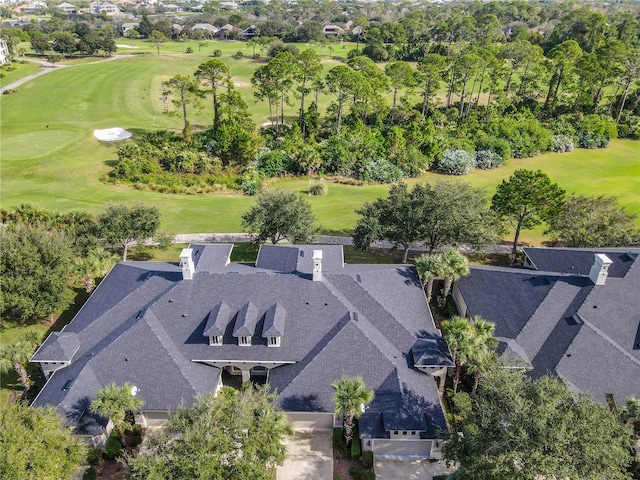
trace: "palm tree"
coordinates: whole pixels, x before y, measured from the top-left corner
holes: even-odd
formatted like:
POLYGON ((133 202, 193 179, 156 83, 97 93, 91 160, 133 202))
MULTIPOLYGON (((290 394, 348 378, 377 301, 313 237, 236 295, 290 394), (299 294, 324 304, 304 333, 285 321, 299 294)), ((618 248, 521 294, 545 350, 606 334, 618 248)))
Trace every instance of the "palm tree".
POLYGON ((414 260, 417 271, 425 289, 427 302, 430 302, 432 296, 433 284, 434 279, 441 276, 443 272, 444 266, 442 258, 442 254, 428 255, 424 254, 414 260))
POLYGON ((18 375, 25 392, 30 388, 31 383, 26 370, 26 365, 33 354, 35 347, 40 343, 40 336, 35 330, 29 330, 19 337, 12 343, 0 349, 0 373, 6 373, 14 369, 18 375))
POLYGON ((640 399, 631 396, 626 399, 626 405, 620 409, 621 417, 628 425, 636 422, 640 422, 640 399))
POLYGON ((473 341, 471 342, 472 348, 468 356, 467 372, 474 376, 473 394, 479 385, 480 376, 487 372, 487 368, 496 362, 496 356, 494 350, 498 343, 497 339, 493 335, 495 331, 495 324, 487 321, 479 316, 474 316, 471 320, 473 331, 473 341))
POLYGON ((365 406, 369 405, 373 400, 375 392, 367 387, 362 377, 348 377, 344 376, 339 380, 335 381, 332 385, 334 392, 334 401, 336 414, 343 414, 345 418, 344 424, 345 430, 345 435, 348 442, 352 439, 352 431, 354 420, 360 417, 365 406))
POLYGON ((453 361, 455 365, 454 386, 454 393, 456 393, 459 381, 461 368, 466 364, 469 358, 469 353, 473 350, 472 346, 473 340, 473 329, 467 319, 459 316, 455 316, 450 319, 442 322, 442 327, 443 335, 451 351, 453 361))
POLYGON ((460 253, 457 249, 452 249, 442 253, 442 261, 444 264, 445 278, 443 295, 445 299, 449 295, 453 281, 469 274, 468 262, 465 256, 460 253))
POLYGON ((125 422, 125 415, 127 411, 132 411, 138 409, 143 405, 143 401, 135 396, 136 388, 127 382, 122 385, 117 385, 113 383, 108 384, 97 393, 97 397, 91 403, 90 408, 91 412, 110 419, 113 423, 121 439, 124 439, 124 432, 125 422))

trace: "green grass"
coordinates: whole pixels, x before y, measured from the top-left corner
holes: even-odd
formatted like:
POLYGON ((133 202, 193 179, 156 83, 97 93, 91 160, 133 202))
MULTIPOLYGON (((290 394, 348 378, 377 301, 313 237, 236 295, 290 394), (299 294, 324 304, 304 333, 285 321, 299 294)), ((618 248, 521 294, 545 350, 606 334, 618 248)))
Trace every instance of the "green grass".
MULTIPOLYGON (((244 42, 210 42, 199 54, 197 42, 165 44, 167 52, 161 55, 142 55, 55 70, 21 86, 16 94, 0 97, 1 118, 0 167, 1 206, 6 209, 27 202, 58 211, 83 210, 95 214, 103 210, 106 202, 139 201, 155 205, 162 210, 163 229, 173 233, 204 232, 238 232, 242 230, 240 217, 254 202, 253 198, 234 194, 191 196, 167 194, 102 183, 99 178, 109 172, 117 157, 117 145, 97 141, 92 134, 94 129, 121 126, 138 134, 141 129, 181 129, 181 119, 162 114, 161 82, 178 73, 191 75, 199 64, 207 60, 215 47, 225 52, 221 59, 229 64, 237 87, 247 102, 254 119, 259 125, 268 119, 268 107, 264 102, 255 103, 250 85, 251 74, 264 60, 243 59, 235 60, 229 55, 241 48, 250 57, 250 50, 244 42), (196 53, 189 55, 178 54, 190 44, 196 53)), ((512 160, 506 166, 490 171, 477 171, 461 179, 491 191, 517 168, 541 169, 568 191, 590 194, 618 195, 620 203, 633 213, 640 214, 640 142, 614 141, 607 150, 578 150, 565 154, 547 154, 531 159, 512 160)), ((330 183, 328 196, 308 196, 324 233, 350 234, 357 220, 356 210, 365 202, 386 195, 388 187, 383 185, 350 186, 330 183)), ((271 187, 306 193, 310 183, 308 177, 275 181, 271 187)), ((208 99, 201 116, 191 116, 195 128, 208 128, 213 114, 208 99)), ((538 243, 543 239, 542 228, 532 232, 524 232, 523 241, 538 243)), ((411 182, 445 178, 440 175, 429 173, 411 182)), ((141 49, 153 46, 143 41, 133 41, 141 49)), ((338 63, 324 58, 325 70, 338 63)), ((322 96, 321 109, 329 103, 330 97, 322 96)), ((296 107, 288 107, 287 113, 293 116, 296 107)), ((339 45, 335 53, 343 53, 339 45)))
POLYGON ((4 65, 0 70, 4 75, 4 77, 0 78, 0 86, 4 86, 16 81, 29 75, 36 73, 41 69, 40 65, 28 62, 24 63, 14 62, 10 65, 4 65))

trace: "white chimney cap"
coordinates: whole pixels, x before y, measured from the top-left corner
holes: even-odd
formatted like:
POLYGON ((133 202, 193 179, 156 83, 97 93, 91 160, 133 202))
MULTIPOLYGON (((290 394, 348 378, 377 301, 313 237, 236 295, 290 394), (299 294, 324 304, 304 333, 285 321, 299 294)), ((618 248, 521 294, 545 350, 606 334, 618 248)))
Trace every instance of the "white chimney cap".
POLYGON ((191 258, 193 250, 189 248, 185 248, 181 251, 180 256, 181 259, 187 258, 191 258))
POLYGON ((313 250, 313 259, 316 260, 321 260, 323 256, 322 254, 322 250, 313 250))

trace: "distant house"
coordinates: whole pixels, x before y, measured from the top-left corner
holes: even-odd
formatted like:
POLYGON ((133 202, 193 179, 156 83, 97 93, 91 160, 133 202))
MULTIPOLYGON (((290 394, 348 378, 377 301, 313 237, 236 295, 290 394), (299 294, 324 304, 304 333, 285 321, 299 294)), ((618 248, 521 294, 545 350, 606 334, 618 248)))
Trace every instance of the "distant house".
POLYGON ((137 30, 139 26, 139 22, 128 22, 122 24, 122 33, 125 37, 130 30, 137 30))
POLYGON ((164 7, 167 11, 172 12, 182 12, 183 10, 183 8, 178 5, 174 4, 168 4, 164 5, 164 7))
POLYGON ((66 2, 60 3, 62 4, 57 5, 57 8, 61 9, 65 14, 76 14, 77 12, 76 6, 66 2))
POLYGON ((247 382, 268 383, 277 394, 277 401, 297 429, 329 429, 340 426, 343 420, 334 414, 332 383, 344 376, 362 376, 366 384, 375 391, 375 398, 362 415, 359 423, 363 449, 378 455, 411 456, 434 458, 440 457, 440 435, 447 426, 437 387, 452 363, 449 349, 435 326, 414 266, 404 265, 345 265, 341 246, 261 246, 255 265, 230 263, 232 245, 192 244, 180 254, 180 264, 152 262, 123 262, 114 266, 72 321, 60 332, 50 334, 30 360, 40 366, 48 381, 32 404, 55 406, 68 420, 68 424, 99 446, 105 439, 106 420, 92 416, 86 408, 99 390, 110 382, 135 384, 144 405, 136 420, 144 426, 164 426, 171 410, 194 403, 196 395, 247 382))
POLYGON ((243 39, 248 40, 258 35, 258 30, 255 25, 251 25, 251 26, 244 29, 240 35, 241 35, 243 39))
POLYGON ((6 40, 0 39, 0 65, 3 65, 10 62, 10 54, 6 40))
POLYGON ((470 275, 457 281, 453 289, 453 297, 461 315, 470 316, 479 315, 496 324, 496 336, 500 342, 499 353, 517 358, 522 365, 531 368, 534 377, 550 374, 562 378, 573 391, 590 393, 597 401, 610 404, 623 403, 628 396, 640 396, 640 248, 608 249, 524 248, 526 268, 472 267, 470 275))
POLYGON ((92 13, 99 14, 104 13, 108 15, 117 15, 119 12, 119 8, 115 5, 109 2, 93 2, 91 5, 91 9, 92 13))
POLYGON ((220 8, 227 10, 237 10, 239 9, 239 5, 236 3, 232 1, 230 2, 222 2, 219 4, 220 8))
POLYGON ((344 29, 336 25, 332 24, 325 24, 323 28, 323 32, 325 36, 334 36, 341 35, 344 33, 344 29))
POLYGON ((197 23, 190 28, 192 32, 199 30, 203 32, 205 37, 209 38, 213 38, 219 29, 213 25, 206 23, 197 23))
POLYGON ((230 37, 235 30, 236 32, 236 27, 230 24, 225 24, 213 35, 217 38, 219 38, 226 39, 230 37))

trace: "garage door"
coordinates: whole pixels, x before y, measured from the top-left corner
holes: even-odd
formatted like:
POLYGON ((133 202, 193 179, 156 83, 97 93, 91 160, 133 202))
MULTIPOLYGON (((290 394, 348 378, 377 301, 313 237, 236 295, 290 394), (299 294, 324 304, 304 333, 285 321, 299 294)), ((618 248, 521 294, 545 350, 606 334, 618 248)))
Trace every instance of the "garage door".
POLYGON ((429 458, 431 449, 431 440, 386 440, 374 439, 373 451, 375 456, 407 456, 429 458))
POLYGON ((295 430, 307 430, 312 429, 329 430, 333 428, 333 414, 329 413, 294 412, 289 412, 287 415, 295 430))

